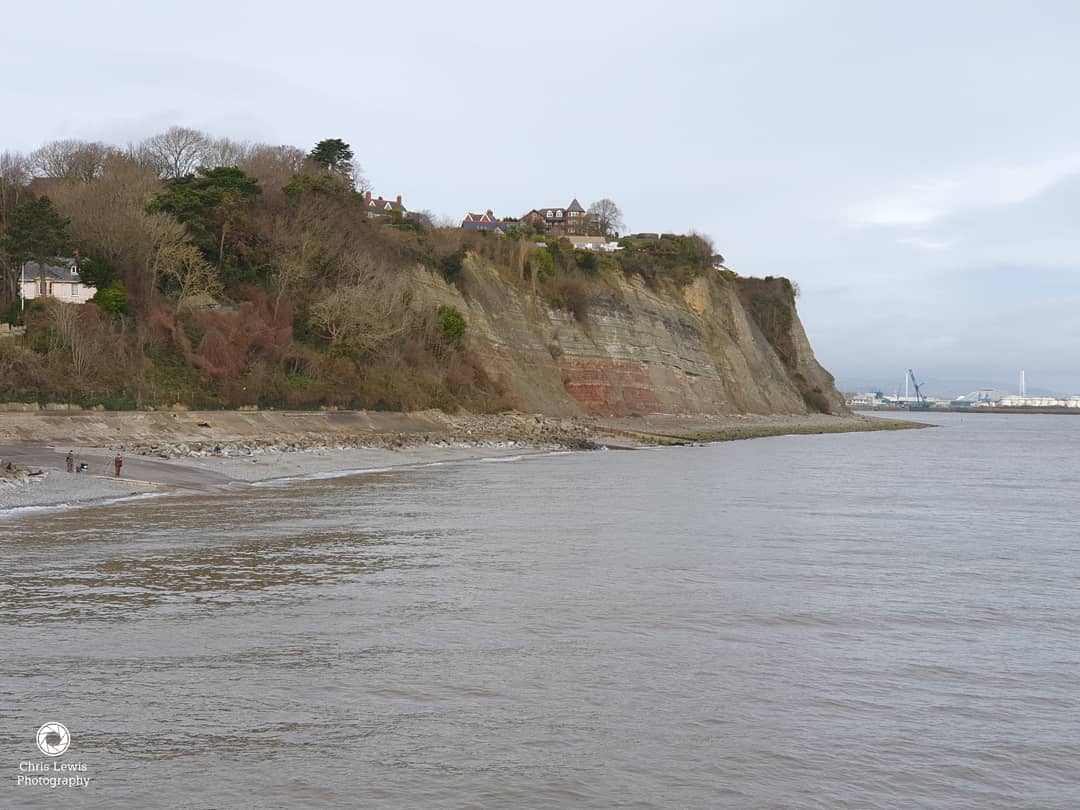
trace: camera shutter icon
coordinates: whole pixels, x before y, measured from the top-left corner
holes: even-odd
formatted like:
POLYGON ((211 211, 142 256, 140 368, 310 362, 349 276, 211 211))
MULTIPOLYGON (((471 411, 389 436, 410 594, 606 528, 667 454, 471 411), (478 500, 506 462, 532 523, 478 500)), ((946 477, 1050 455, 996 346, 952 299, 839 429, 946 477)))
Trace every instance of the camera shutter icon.
POLYGON ((70 746, 71 740, 69 731, 63 724, 56 722, 49 722, 42 725, 37 731, 36 742, 39 749, 44 755, 51 757, 59 756, 66 752, 70 746))

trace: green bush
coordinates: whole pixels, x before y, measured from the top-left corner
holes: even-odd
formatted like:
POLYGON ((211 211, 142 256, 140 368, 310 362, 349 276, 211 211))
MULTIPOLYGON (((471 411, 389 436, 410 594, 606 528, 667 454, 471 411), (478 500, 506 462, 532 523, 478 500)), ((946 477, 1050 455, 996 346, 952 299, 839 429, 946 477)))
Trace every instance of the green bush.
POLYGON ((302 391, 311 388, 314 382, 313 380, 299 372, 293 372, 285 375, 285 383, 289 390, 296 391, 302 391))
POLYGON ((534 253, 529 262, 530 273, 535 273, 537 280, 541 280, 551 275, 554 271, 554 260, 550 252, 544 250, 534 253))
POLYGON ((597 255, 593 252, 585 250, 574 250, 574 257, 578 268, 588 273, 595 273, 598 267, 598 260, 597 255))
POLYGON ((713 270, 713 248, 708 240, 698 235, 665 235, 660 239, 624 239, 619 242, 625 249, 618 254, 618 261, 626 275, 641 275, 647 282, 654 283, 663 278, 671 278, 681 285, 688 283, 701 274, 713 270))
POLYGON ((437 316, 440 335, 444 342, 450 345, 460 344, 467 327, 465 317, 456 307, 445 305, 439 307, 437 316))
POLYGON ((98 290, 91 299, 91 303, 97 304, 102 310, 114 314, 125 314, 128 310, 128 300, 126 291, 120 282, 114 282, 111 286, 98 290))

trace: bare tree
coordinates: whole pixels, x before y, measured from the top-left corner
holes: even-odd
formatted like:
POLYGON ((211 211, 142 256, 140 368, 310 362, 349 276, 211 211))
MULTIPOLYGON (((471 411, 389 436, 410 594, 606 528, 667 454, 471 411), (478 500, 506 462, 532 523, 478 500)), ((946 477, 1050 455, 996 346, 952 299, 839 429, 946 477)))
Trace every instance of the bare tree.
POLYGON ((513 264, 517 271, 518 276, 520 281, 525 281, 525 274, 526 260, 532 247, 532 243, 523 238, 513 238, 514 247, 513 254, 513 264))
POLYGON ((411 211, 408 215, 408 219, 423 228, 429 230, 435 227, 435 214, 429 209, 424 209, 419 211, 411 211))
POLYGON ((347 260, 352 280, 349 284, 329 290, 311 308, 312 322, 323 329, 332 347, 362 354, 375 352, 400 335, 408 333, 417 327, 420 316, 411 306, 413 301, 406 273, 380 273, 369 258, 357 253, 347 260))
POLYGON ((604 198, 591 204, 587 213, 589 228, 599 235, 608 236, 617 236, 624 226, 622 213, 614 201, 604 198))
POLYGON ((227 138, 217 138, 208 141, 202 158, 201 165, 211 168, 220 166, 231 167, 238 167, 247 160, 254 150, 253 145, 248 142, 234 141, 227 138))
POLYGON ((87 183, 61 184, 52 189, 50 196, 59 211, 71 220, 71 231, 95 259, 102 259, 119 268, 128 260, 137 265, 137 257, 145 250, 147 239, 142 223, 147 205, 162 184, 154 172, 123 153, 114 153, 105 158, 100 176, 87 183))
POLYGON ((264 204, 270 207, 277 207, 283 202, 285 196, 283 190, 296 175, 303 173, 308 163, 307 155, 300 149, 287 145, 275 146, 264 144, 257 144, 251 147, 239 166, 246 174, 257 179, 263 190, 262 200, 264 204))
POLYGON ((7 213, 15 207, 31 178, 31 169, 29 159, 21 153, 17 152, 4 151, 0 156, 0 225, 6 224, 7 213))
POLYGON ((179 288, 177 296, 177 309, 181 309, 187 299, 194 295, 203 294, 213 297, 221 294, 223 288, 217 271, 194 245, 182 244, 163 249, 159 257, 162 276, 175 282, 179 288))
POLYGON ((44 177, 88 182, 101 174, 105 161, 113 149, 104 143, 67 139, 49 142, 33 152, 30 159, 32 167, 39 175, 44 177))
MULTIPOLYGON (((4 151, 0 156, 0 234, 7 225, 9 214, 16 208, 30 181, 31 175, 30 163, 26 156, 17 152, 4 151)), ((15 299, 17 291, 17 268, 13 265, 8 266, 2 251, 0 251, 0 289, 0 302, 15 299)))
POLYGON ((355 235, 353 217, 336 202, 321 195, 302 195, 298 200, 259 220, 260 226, 259 236, 275 246, 272 260, 274 285, 276 289, 273 312, 277 316, 283 302, 300 290, 310 287, 314 278, 319 283, 345 284, 352 266, 345 253, 355 235))
POLYGON ((448 215, 440 215, 433 218, 432 227, 438 230, 451 229, 460 229, 461 223, 461 218, 448 215))
POLYGON ((176 255, 176 250, 189 243, 190 238, 184 226, 170 215, 163 213, 142 213, 139 223, 144 236, 145 253, 143 267, 144 295, 149 299, 157 288, 158 280, 165 272, 166 268, 176 255))
POLYGON ((277 289, 274 301, 274 316, 276 317, 286 296, 291 295, 297 287, 312 275, 314 262, 320 255, 324 240, 320 227, 305 227, 304 223, 298 223, 288 216, 279 216, 271 224, 271 231, 276 237, 274 241, 279 247, 274 258, 274 281, 277 289))
POLYGON ((260 167, 273 167, 282 172, 287 172, 288 176, 302 172, 308 160, 307 155, 302 149, 289 145, 273 145, 260 143, 251 145, 240 166, 247 173, 254 176, 258 176, 260 167))
POLYGON ((66 349, 70 354, 73 374, 77 380, 83 378, 92 367, 96 354, 92 341, 89 337, 87 331, 81 328, 83 310, 81 305, 47 300, 46 305, 50 323, 53 329, 54 346, 59 349, 66 349))
POLYGON ((356 190, 361 193, 369 192, 374 190, 373 185, 363 172, 362 167, 357 164, 354 167, 352 178, 353 185, 356 190))
POLYGON ((202 132, 188 128, 175 126, 162 133, 148 138, 136 147, 136 154, 139 159, 157 170, 162 178, 173 179, 192 174, 204 159, 210 143, 209 138, 202 132))

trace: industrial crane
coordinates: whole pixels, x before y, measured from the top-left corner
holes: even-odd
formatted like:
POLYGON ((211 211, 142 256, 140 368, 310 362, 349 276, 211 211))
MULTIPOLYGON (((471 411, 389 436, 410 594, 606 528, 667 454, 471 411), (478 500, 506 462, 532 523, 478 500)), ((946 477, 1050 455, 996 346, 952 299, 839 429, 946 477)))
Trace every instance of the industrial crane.
POLYGON ((908 402, 906 406, 910 409, 927 409, 930 405, 929 401, 926 396, 922 393, 921 388, 915 377, 913 371, 909 368, 908 375, 914 388, 916 400, 915 402, 908 402))

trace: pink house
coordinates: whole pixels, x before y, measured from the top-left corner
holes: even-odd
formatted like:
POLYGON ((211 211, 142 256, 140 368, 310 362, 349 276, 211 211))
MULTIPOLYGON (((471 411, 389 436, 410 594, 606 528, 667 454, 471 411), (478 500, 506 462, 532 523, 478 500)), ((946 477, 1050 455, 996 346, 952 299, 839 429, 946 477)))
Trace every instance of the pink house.
POLYGON ((67 303, 86 303, 97 293, 97 288, 87 284, 80 277, 76 260, 59 258, 43 265, 36 262, 25 262, 22 266, 20 277, 20 295, 25 300, 48 297, 67 303))

